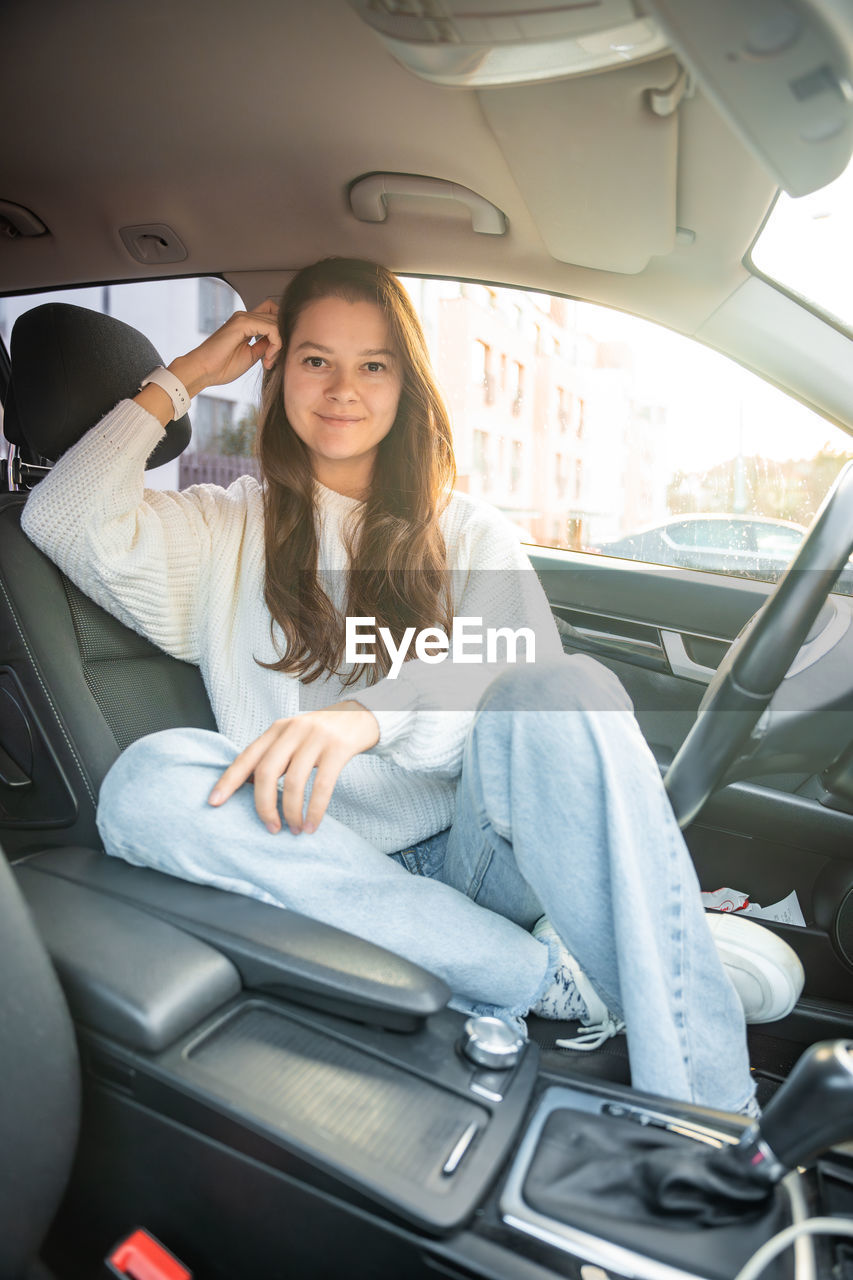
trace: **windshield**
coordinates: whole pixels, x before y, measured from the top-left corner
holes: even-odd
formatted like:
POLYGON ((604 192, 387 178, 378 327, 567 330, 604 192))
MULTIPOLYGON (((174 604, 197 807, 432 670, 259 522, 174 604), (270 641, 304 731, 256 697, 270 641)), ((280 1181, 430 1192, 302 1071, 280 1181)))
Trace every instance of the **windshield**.
POLYGON ((853 161, 840 177, 819 191, 795 200, 782 192, 753 249, 752 262, 761 272, 848 328, 853 328, 853 161))

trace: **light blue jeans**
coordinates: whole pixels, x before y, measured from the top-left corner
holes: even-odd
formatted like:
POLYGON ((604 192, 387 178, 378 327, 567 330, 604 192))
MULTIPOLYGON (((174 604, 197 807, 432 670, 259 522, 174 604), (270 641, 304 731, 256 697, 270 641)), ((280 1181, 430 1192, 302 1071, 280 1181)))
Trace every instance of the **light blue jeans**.
POLYGON ((206 804, 214 783, 237 751, 222 735, 195 729, 168 730, 136 741, 120 756, 103 783, 97 821, 107 852, 131 862, 287 907, 375 942, 442 976, 466 1007, 517 1017, 527 1012, 551 980, 556 957, 528 931, 544 912, 612 1012, 625 1018, 633 1083, 640 1090, 738 1112, 753 1099, 742 1007, 716 953, 702 907, 695 871, 665 794, 657 765, 640 732, 624 690, 612 672, 587 657, 575 656, 546 665, 517 667, 493 680, 477 709, 465 748, 453 826, 414 847, 388 856, 327 815, 314 834, 269 833, 255 814, 252 786, 246 785, 219 809, 206 804))

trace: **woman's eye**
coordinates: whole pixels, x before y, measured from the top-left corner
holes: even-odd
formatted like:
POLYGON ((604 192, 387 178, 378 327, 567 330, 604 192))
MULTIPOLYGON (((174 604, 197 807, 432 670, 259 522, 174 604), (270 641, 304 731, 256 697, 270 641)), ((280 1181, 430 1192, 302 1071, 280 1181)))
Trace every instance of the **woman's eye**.
POLYGON ((378 373, 384 370, 386 366, 380 362, 368 362, 365 368, 371 373, 378 373))
POLYGON ((324 359, 322 357, 314 356, 309 356, 305 358, 304 362, 309 368, 319 369, 323 367, 325 363, 324 359))

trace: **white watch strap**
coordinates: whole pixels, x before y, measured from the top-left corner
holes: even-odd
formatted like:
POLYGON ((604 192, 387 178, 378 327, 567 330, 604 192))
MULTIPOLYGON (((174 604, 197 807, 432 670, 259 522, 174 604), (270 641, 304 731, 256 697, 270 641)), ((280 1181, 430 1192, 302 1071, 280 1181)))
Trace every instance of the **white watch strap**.
POLYGON ((188 412, 191 401, 189 394, 181 381, 173 373, 161 366, 157 366, 141 381, 140 390, 148 384, 156 384, 168 395, 172 403, 175 419, 179 418, 188 412))

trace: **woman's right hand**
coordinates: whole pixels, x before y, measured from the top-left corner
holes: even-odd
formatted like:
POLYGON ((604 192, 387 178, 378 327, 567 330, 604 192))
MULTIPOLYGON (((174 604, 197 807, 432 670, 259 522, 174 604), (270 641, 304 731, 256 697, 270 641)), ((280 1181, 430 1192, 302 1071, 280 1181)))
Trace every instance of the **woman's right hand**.
MULTIPOLYGON (((278 304, 272 299, 268 299, 251 312, 239 311, 195 349, 171 362, 168 367, 193 398, 207 387, 226 384, 241 376, 261 359, 266 369, 272 368, 281 351, 281 338, 277 324, 278 304)), ((171 399, 161 387, 148 383, 135 397, 136 402, 157 418, 165 426, 174 415, 171 399)))
POLYGON ((245 373, 261 358, 266 369, 272 367, 281 349, 281 340, 277 323, 278 305, 273 299, 268 299, 251 312, 239 311, 195 349, 171 362, 169 368, 184 385, 191 397, 208 387, 230 383, 245 373))

